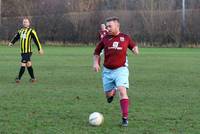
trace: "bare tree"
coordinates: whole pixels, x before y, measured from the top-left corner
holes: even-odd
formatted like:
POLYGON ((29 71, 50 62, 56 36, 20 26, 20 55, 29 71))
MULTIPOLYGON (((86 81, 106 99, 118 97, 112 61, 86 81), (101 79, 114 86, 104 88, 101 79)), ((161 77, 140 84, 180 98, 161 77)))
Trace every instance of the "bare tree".
POLYGON ((1 0, 0 1, 0 28, 1 26, 1 15, 2 17, 1 12, 1 0))
MULTIPOLYGON (((143 42, 147 42, 155 45, 157 43, 161 45, 167 43, 178 43, 180 40, 181 34, 181 0, 55 0, 14 0, 1 0, 1 14, 2 24, 1 35, 0 39, 4 38, 8 39, 19 26, 22 16, 30 16, 32 19, 32 23, 42 38, 42 40, 61 41, 91 42, 96 40, 96 33, 97 33, 99 24, 103 22, 106 17, 114 15, 120 17, 122 31, 130 34, 137 40, 143 42)), ((200 10, 199 0, 187 0, 186 5, 186 18, 187 30, 185 36, 185 41, 199 42, 200 38, 199 32, 200 10)))

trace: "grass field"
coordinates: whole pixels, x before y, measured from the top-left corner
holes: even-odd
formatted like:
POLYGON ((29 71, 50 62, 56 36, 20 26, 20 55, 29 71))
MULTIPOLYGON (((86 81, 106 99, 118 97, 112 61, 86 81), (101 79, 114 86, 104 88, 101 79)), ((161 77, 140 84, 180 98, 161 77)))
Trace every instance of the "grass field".
POLYGON ((0 134, 91 134, 120 134, 118 133, 127 134, 200 134, 200 49, 178 48, 142 48, 140 56, 134 56, 129 52, 130 85, 129 96, 131 101, 129 119, 129 128, 121 128, 119 125, 120 119, 119 99, 117 96, 112 104, 107 104, 103 93, 101 79, 101 73, 96 73, 91 69, 93 48, 91 47, 44 47, 45 52, 45 56, 40 56, 35 52, 32 58, 34 69, 38 82, 33 84, 29 82, 29 75, 26 71, 20 84, 15 84, 14 79, 18 72, 20 59, 18 47, 9 48, 5 46, 0 46, 0 134), (93 127, 88 124, 88 117, 90 113, 96 111, 103 113, 105 120, 104 124, 99 127, 93 127))

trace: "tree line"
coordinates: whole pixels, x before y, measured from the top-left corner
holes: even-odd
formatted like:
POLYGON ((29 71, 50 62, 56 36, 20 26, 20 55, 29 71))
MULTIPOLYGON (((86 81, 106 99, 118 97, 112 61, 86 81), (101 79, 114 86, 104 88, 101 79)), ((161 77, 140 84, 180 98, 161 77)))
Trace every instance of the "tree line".
MULTIPOLYGON (((126 33, 131 35, 137 42, 147 42, 148 44, 152 44, 160 46, 168 44, 180 44, 183 35, 181 30, 182 20, 182 0, 56 0, 15 0, 1 0, 1 10, 0 40, 9 40, 21 25, 21 19, 25 16, 29 16, 31 19, 33 27, 37 30, 43 42, 44 41, 77 42, 81 42, 88 43, 97 41, 97 34, 101 23, 104 23, 105 18, 109 16, 119 16, 121 23, 121 30, 126 33)), ((200 42, 200 26, 199 28, 200 20, 199 18, 200 14, 200 0, 186 0, 186 27, 184 35, 184 41, 188 43, 197 44, 200 42)))

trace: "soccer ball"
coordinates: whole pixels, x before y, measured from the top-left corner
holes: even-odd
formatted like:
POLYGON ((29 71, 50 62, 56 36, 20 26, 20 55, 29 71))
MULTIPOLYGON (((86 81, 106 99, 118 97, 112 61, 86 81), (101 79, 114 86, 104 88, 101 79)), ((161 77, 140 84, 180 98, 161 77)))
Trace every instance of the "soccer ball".
POLYGON ((101 113, 97 112, 94 112, 90 114, 89 117, 89 123, 94 126, 99 126, 103 123, 104 119, 103 115, 101 113))

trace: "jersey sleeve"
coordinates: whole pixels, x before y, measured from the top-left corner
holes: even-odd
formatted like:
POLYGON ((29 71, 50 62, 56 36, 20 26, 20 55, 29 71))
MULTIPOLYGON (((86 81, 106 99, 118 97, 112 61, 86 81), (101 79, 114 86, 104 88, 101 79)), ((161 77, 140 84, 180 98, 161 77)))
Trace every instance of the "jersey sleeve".
POLYGON ((101 40, 96 47, 94 53, 94 55, 100 55, 101 51, 103 50, 104 46, 103 40, 101 40))
POLYGON ((128 47, 131 51, 135 46, 137 46, 135 42, 131 39, 132 38, 128 36, 129 40, 129 44, 128 47))
POLYGON ((98 40, 101 41, 101 32, 99 30, 98 35, 98 40))
POLYGON ((12 39, 11 42, 13 44, 20 39, 20 37, 19 30, 12 39))
POLYGON ((33 29, 31 33, 33 40, 35 43, 38 49, 39 52, 42 48, 41 44, 37 35, 36 31, 33 29))

